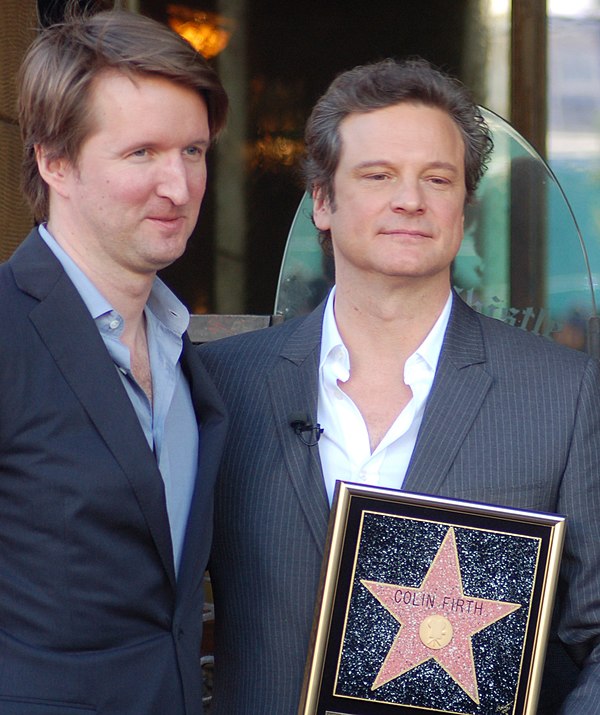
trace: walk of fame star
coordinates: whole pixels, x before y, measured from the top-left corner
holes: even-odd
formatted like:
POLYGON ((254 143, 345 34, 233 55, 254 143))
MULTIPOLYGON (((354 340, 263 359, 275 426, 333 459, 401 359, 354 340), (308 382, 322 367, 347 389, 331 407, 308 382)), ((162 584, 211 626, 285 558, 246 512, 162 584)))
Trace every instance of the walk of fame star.
POLYGON ((376 689, 432 658, 444 669, 475 703, 480 704, 471 637, 475 634, 520 608, 520 604, 476 598, 464 595, 454 529, 450 527, 421 585, 417 588, 365 580, 360 581, 400 624, 400 628, 371 688, 376 689))

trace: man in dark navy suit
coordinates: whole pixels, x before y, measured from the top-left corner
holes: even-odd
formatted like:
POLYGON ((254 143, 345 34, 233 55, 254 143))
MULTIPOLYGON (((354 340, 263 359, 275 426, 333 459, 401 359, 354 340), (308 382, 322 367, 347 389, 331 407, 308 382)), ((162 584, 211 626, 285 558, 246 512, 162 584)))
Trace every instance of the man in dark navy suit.
POLYGON ((155 273, 182 255, 197 219, 206 184, 206 152, 224 124, 228 99, 214 72, 190 45, 162 25, 136 14, 117 11, 85 16, 72 13, 64 23, 43 30, 27 53, 20 75, 20 119, 25 149, 23 185, 38 224, 0 271, 0 710, 13 715, 100 713, 108 715, 198 715, 203 711, 200 655, 203 603, 203 576, 211 540, 213 488, 226 426, 224 407, 185 334, 190 315, 155 273))

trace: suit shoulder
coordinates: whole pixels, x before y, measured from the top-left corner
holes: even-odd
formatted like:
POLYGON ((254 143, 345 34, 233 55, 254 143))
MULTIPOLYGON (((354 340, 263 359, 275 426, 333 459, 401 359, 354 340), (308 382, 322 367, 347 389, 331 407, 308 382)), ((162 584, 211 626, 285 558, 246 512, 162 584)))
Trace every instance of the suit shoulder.
POLYGON ((301 319, 294 319, 275 326, 253 330, 201 344, 197 348, 201 355, 220 354, 229 354, 252 349, 264 349, 271 346, 275 347, 281 345, 296 328, 301 319))
POLYGON ((248 332, 203 344, 197 347, 199 356, 211 374, 233 371, 257 373, 268 369, 281 353, 284 347, 304 324, 305 318, 299 317, 285 322, 279 325, 248 332))
POLYGON ((525 329, 507 324, 497 319, 477 314, 488 351, 488 358, 492 360, 496 357, 503 359, 510 359, 531 364, 536 362, 568 369, 584 369, 587 364, 597 362, 587 354, 561 344, 549 337, 531 332, 525 329))
POLYGON ((10 262, 5 262, 0 264, 0 325, 6 325, 7 330, 13 333, 14 340, 17 340, 16 335, 20 323, 26 321, 28 313, 38 302, 26 293, 19 289, 17 284, 12 266, 10 262))
POLYGON ((4 292, 9 288, 13 289, 14 285, 14 278, 12 269, 9 261, 0 263, 0 289, 4 292))

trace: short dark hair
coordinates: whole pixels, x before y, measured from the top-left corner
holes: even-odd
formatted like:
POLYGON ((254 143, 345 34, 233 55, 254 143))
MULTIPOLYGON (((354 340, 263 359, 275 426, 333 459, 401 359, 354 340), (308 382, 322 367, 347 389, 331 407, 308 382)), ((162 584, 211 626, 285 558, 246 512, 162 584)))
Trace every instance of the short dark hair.
MULTIPOLYGON (((334 178, 341 152, 340 123, 349 115, 369 112, 402 103, 415 103, 437 108, 447 112, 460 131, 465 145, 465 180, 467 201, 471 200, 484 173, 493 147, 490 131, 468 89, 460 82, 420 57, 400 61, 389 59, 356 67, 337 76, 325 93, 317 102, 308 120, 305 132, 306 151, 303 169, 307 191, 311 193, 318 188, 335 210, 334 178)), ((329 230, 320 233, 321 241, 326 249, 331 240, 329 230)))
POLYGON ((64 20, 42 30, 27 52, 18 77, 19 97, 19 119, 24 147, 22 187, 38 222, 48 218, 49 199, 48 186, 39 174, 35 152, 36 145, 43 146, 51 158, 65 158, 76 164, 83 143, 91 129, 89 113, 91 90, 94 79, 106 71, 118 71, 134 79, 138 76, 158 76, 196 91, 206 102, 211 138, 215 140, 225 124, 228 105, 227 95, 216 73, 189 43, 167 27, 145 16, 121 10, 102 11, 95 14, 73 9, 64 20))

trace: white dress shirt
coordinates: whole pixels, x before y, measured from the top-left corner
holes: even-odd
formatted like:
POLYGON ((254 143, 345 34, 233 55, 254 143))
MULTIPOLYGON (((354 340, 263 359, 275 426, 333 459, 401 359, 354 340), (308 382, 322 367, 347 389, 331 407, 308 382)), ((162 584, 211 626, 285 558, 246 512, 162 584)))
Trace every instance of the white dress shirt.
POLYGON ((450 293, 442 312, 432 329, 420 346, 406 361, 403 381, 411 388, 412 398, 400 413, 375 450, 371 452, 367 426, 355 403, 339 386, 338 382, 346 382, 350 376, 349 352, 343 343, 337 327, 334 311, 335 286, 329 295, 324 314, 320 359, 318 401, 318 422, 324 430, 318 444, 327 492, 331 505, 336 480, 401 489, 416 441, 428 396, 433 382, 452 305, 452 294, 450 293))

